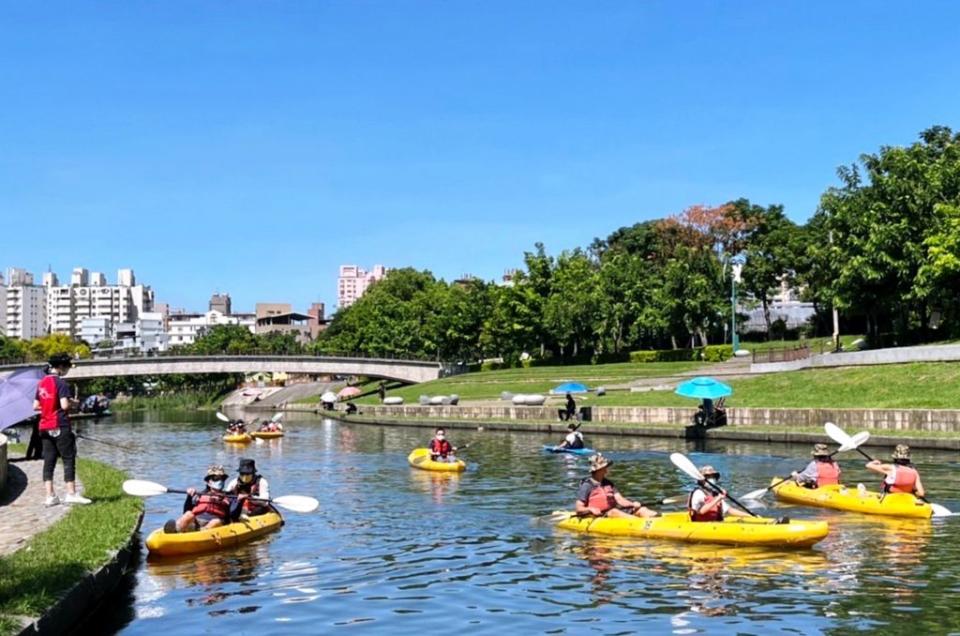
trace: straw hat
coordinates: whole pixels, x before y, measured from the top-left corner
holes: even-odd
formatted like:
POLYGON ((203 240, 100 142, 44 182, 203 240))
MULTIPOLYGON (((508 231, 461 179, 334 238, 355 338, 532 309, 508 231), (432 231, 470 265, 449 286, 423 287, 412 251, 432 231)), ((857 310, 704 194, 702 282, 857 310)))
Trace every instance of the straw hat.
POLYGON ((828 446, 822 443, 816 443, 811 453, 813 457, 829 456, 830 452, 828 446))
POLYGON ((590 457, 590 469, 591 473, 598 471, 612 464, 612 461, 608 459, 601 454, 597 454, 590 457))
POLYGON ((895 448, 892 454, 892 459, 897 460, 897 459, 904 460, 910 460, 910 449, 908 445, 904 444, 898 444, 895 448))

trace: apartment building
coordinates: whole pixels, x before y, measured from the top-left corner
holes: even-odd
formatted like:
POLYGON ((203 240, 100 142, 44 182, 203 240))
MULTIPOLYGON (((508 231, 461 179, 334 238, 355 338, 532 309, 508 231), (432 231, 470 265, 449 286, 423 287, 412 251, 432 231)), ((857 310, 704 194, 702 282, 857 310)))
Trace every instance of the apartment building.
POLYGON ((355 265, 341 265, 339 269, 338 286, 338 310, 349 306, 364 294, 368 287, 375 282, 384 278, 389 270, 382 265, 375 265, 370 272, 355 265))
POLYGON ((44 288, 34 285, 34 278, 32 274, 21 268, 8 268, 6 277, 7 283, 3 291, 4 303, 3 329, 6 336, 26 340, 46 335, 46 297, 44 288))

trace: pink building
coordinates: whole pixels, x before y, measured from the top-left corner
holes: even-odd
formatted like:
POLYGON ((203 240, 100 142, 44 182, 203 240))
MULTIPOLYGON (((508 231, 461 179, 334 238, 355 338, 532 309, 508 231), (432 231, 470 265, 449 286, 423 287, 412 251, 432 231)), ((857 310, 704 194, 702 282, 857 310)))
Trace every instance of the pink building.
POLYGON ((355 265, 340 265, 338 281, 338 309, 348 307, 360 297, 372 283, 384 278, 389 270, 382 265, 375 265, 369 272, 355 265))

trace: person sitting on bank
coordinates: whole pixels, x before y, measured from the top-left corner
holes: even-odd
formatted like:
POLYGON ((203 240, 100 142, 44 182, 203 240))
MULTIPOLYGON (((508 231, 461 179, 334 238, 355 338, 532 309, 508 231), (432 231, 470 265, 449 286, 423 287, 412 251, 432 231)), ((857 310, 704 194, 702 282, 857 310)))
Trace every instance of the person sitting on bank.
POLYGON ((585 447, 585 444, 583 435, 579 430, 579 424, 570 423, 567 427, 568 432, 564 440, 560 444, 557 448, 576 449, 581 449, 585 447))
POLYGON ((452 462, 456 461, 454 454, 458 448, 452 445, 446 438, 444 428, 437 428, 435 432, 435 436, 430 442, 428 446, 431 455, 431 459, 435 461, 448 462, 452 462))
POLYGON ((206 486, 204 490, 198 491, 193 488, 188 488, 182 515, 178 520, 168 520, 164 526, 164 533, 190 532, 200 529, 208 529, 224 525, 239 517, 240 507, 236 498, 228 497, 225 491, 225 483, 227 475, 222 465, 212 465, 208 470, 204 479, 206 486))
POLYGON ((257 471, 254 459, 241 458, 238 467, 238 476, 232 479, 226 486, 226 492, 230 494, 236 494, 241 507, 241 515, 252 516, 264 514, 272 509, 266 501, 257 501, 257 499, 270 499, 268 480, 261 475, 257 471))
POLYGON ((730 507, 726 500, 726 492, 719 485, 721 475, 715 468, 709 465, 705 465, 699 469, 704 478, 689 495, 687 506, 691 521, 698 522, 723 521, 726 516, 749 516, 748 514, 738 509, 730 507), (708 482, 712 487, 708 486, 708 482))
POLYGON ((562 419, 567 420, 578 419, 577 415, 576 402, 571 393, 567 391, 566 396, 566 401, 562 419))
POLYGON ((911 454, 909 446, 904 444, 898 444, 892 454, 892 464, 885 464, 876 459, 866 463, 866 468, 873 471, 885 475, 882 484, 882 492, 887 493, 909 493, 921 498, 926 495, 918 472, 911 462, 911 454))
POLYGON ((841 470, 837 462, 833 460, 827 444, 816 443, 812 452, 813 460, 800 472, 793 472, 792 476, 798 485, 813 489, 828 485, 840 485, 841 470))
POLYGON ((659 516, 658 512, 648 508, 640 502, 633 501, 623 496, 612 482, 606 478, 609 466, 613 463, 600 453, 592 456, 590 460, 590 477, 583 479, 580 484, 575 505, 575 509, 578 516, 611 517, 641 517, 646 518, 659 516))

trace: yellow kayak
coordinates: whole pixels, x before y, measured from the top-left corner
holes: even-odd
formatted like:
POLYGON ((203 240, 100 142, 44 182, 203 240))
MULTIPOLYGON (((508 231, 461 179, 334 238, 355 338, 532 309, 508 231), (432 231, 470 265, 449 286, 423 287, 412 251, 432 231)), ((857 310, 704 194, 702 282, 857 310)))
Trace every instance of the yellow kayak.
POLYGON ((282 438, 284 435, 284 431, 257 431, 249 433, 253 438, 268 439, 282 438))
POLYGON ((447 462, 435 461, 431 459, 431 454, 428 448, 417 448, 412 451, 408 457, 409 464, 414 467, 425 470, 449 472, 460 472, 466 469, 466 463, 458 459, 453 462, 447 462))
POLYGON ((226 434, 222 437, 224 442, 233 443, 237 443, 244 444, 252 442, 252 438, 250 434, 246 433, 241 434, 226 434))
POLYGON ((233 547, 278 529, 283 523, 281 516, 274 511, 216 528, 191 532, 168 534, 161 529, 154 530, 145 541, 149 553, 161 556, 187 555, 233 547))
MULTIPOLYGON (((818 507, 871 514, 915 518, 929 518, 934 514, 931 505, 921 501, 911 494, 903 493, 890 493, 883 496, 877 492, 866 491, 861 494, 858 489, 840 485, 833 485, 810 489, 798 485, 791 479, 772 489, 777 497, 784 501, 818 507)), ((782 479, 774 477, 771 485, 782 479)))
POLYGON ((774 519, 753 517, 729 517, 720 522, 692 522, 686 512, 665 513, 660 517, 644 519, 636 518, 577 517, 574 513, 557 512, 555 516, 568 515, 559 521, 558 527, 569 530, 606 535, 674 540, 695 543, 707 543, 777 547, 810 547, 828 535, 828 523, 821 521, 792 520, 787 523, 779 524, 774 519))

